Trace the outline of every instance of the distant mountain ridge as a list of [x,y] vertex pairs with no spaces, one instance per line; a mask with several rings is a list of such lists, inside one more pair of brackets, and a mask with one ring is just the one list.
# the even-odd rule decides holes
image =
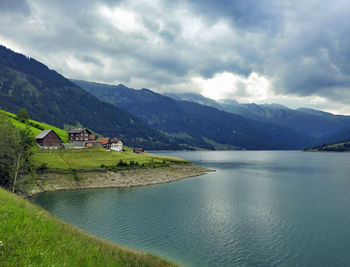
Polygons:
[[32,119],[44,122],[63,128],[65,124],[74,125],[82,125],[106,136],[118,136],[128,145],[137,146],[141,146],[148,149],[178,149],[183,148],[171,137],[163,134],[147,125],[141,120],[121,108],[116,107],[100,100],[74,84],[55,71],[50,69],[43,64],[33,59],[12,51],[3,46],[0,46],[0,109],[15,113],[21,108],[26,108]]
[[312,140],[307,134],[300,134],[287,127],[268,122],[249,119],[238,115],[226,112],[210,106],[188,101],[176,100],[171,98],[154,92],[148,89],[143,89],[137,90],[128,88],[123,85],[109,85],[76,80],[72,80],[74,83],[103,100],[125,109],[134,115],[140,118],[149,125],[178,138],[182,139],[182,142],[191,145],[211,149],[215,143],[231,146],[236,146],[248,149],[299,149],[311,144]]
[[319,142],[332,141],[337,141],[332,139],[338,135],[346,136],[346,134],[340,134],[348,128],[350,128],[350,116],[336,115],[322,111],[306,108],[301,108],[294,110],[278,104],[264,104],[260,105],[252,103],[253,104],[240,104],[233,100],[224,100],[219,102],[206,98],[199,94],[167,94],[166,95],[178,100],[185,100],[205,104],[234,114],[238,114],[251,119],[274,123],[291,128],[297,132],[310,135]]

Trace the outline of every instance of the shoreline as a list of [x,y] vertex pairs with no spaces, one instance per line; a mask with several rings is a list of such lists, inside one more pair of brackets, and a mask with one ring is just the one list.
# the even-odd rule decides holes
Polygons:
[[80,190],[87,189],[110,188],[117,188],[128,187],[145,186],[172,182],[188,178],[205,175],[207,173],[216,171],[193,163],[172,163],[171,165],[154,168],[141,168],[125,170],[101,172],[78,172],[79,180],[71,174],[49,173],[44,173],[39,175],[37,183],[27,192],[27,196],[30,197],[37,194],[48,192],[66,190]]

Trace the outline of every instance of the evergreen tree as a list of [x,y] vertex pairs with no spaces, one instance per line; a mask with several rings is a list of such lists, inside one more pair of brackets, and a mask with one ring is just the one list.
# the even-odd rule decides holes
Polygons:
[[19,110],[16,115],[16,119],[24,123],[28,121],[30,117],[29,116],[27,110],[23,108],[19,109]]

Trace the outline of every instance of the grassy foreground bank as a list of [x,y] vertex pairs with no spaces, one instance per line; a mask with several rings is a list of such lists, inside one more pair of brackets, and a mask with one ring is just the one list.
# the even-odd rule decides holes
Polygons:
[[60,221],[41,208],[32,204],[25,200],[0,188],[0,266],[111,266],[175,266],[165,260],[154,256],[126,249],[104,241],[98,238],[85,233],[74,227]]

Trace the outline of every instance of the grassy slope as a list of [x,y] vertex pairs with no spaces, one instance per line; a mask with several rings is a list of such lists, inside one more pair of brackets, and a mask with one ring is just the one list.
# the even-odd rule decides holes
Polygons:
[[80,149],[58,150],[41,150],[34,153],[33,158],[35,164],[39,165],[42,163],[46,163],[48,168],[51,169],[66,170],[77,169],[100,168],[101,164],[108,166],[115,165],[121,160],[125,162],[135,161],[141,165],[144,164],[148,164],[166,161],[183,161],[183,160],[171,157],[167,157],[157,156],[146,153],[141,153],[139,154],[131,152],[111,152],[101,148],[92,148],[88,149]]
[[11,120],[14,125],[15,126],[20,129],[24,129],[27,127],[29,127],[31,131],[31,135],[34,137],[43,131],[33,126],[32,125],[37,125],[41,128],[46,129],[53,129],[61,138],[64,142],[67,142],[68,138],[68,136],[67,132],[61,129],[51,125],[45,123],[39,122],[33,120],[29,120],[29,122],[32,124],[30,125],[27,125],[15,119],[16,115],[12,113],[1,110],[0,111],[0,112],[4,113],[9,116]]
[[312,148],[310,149],[306,149],[306,151],[313,152],[350,152],[350,141],[346,141],[348,142],[343,142],[331,144],[321,146]]
[[30,203],[0,188],[0,240],[4,245],[0,247],[0,266],[97,266],[174,266],[166,261],[157,257],[134,251],[117,246],[87,234],[74,227],[60,221],[52,216],[41,208]]

